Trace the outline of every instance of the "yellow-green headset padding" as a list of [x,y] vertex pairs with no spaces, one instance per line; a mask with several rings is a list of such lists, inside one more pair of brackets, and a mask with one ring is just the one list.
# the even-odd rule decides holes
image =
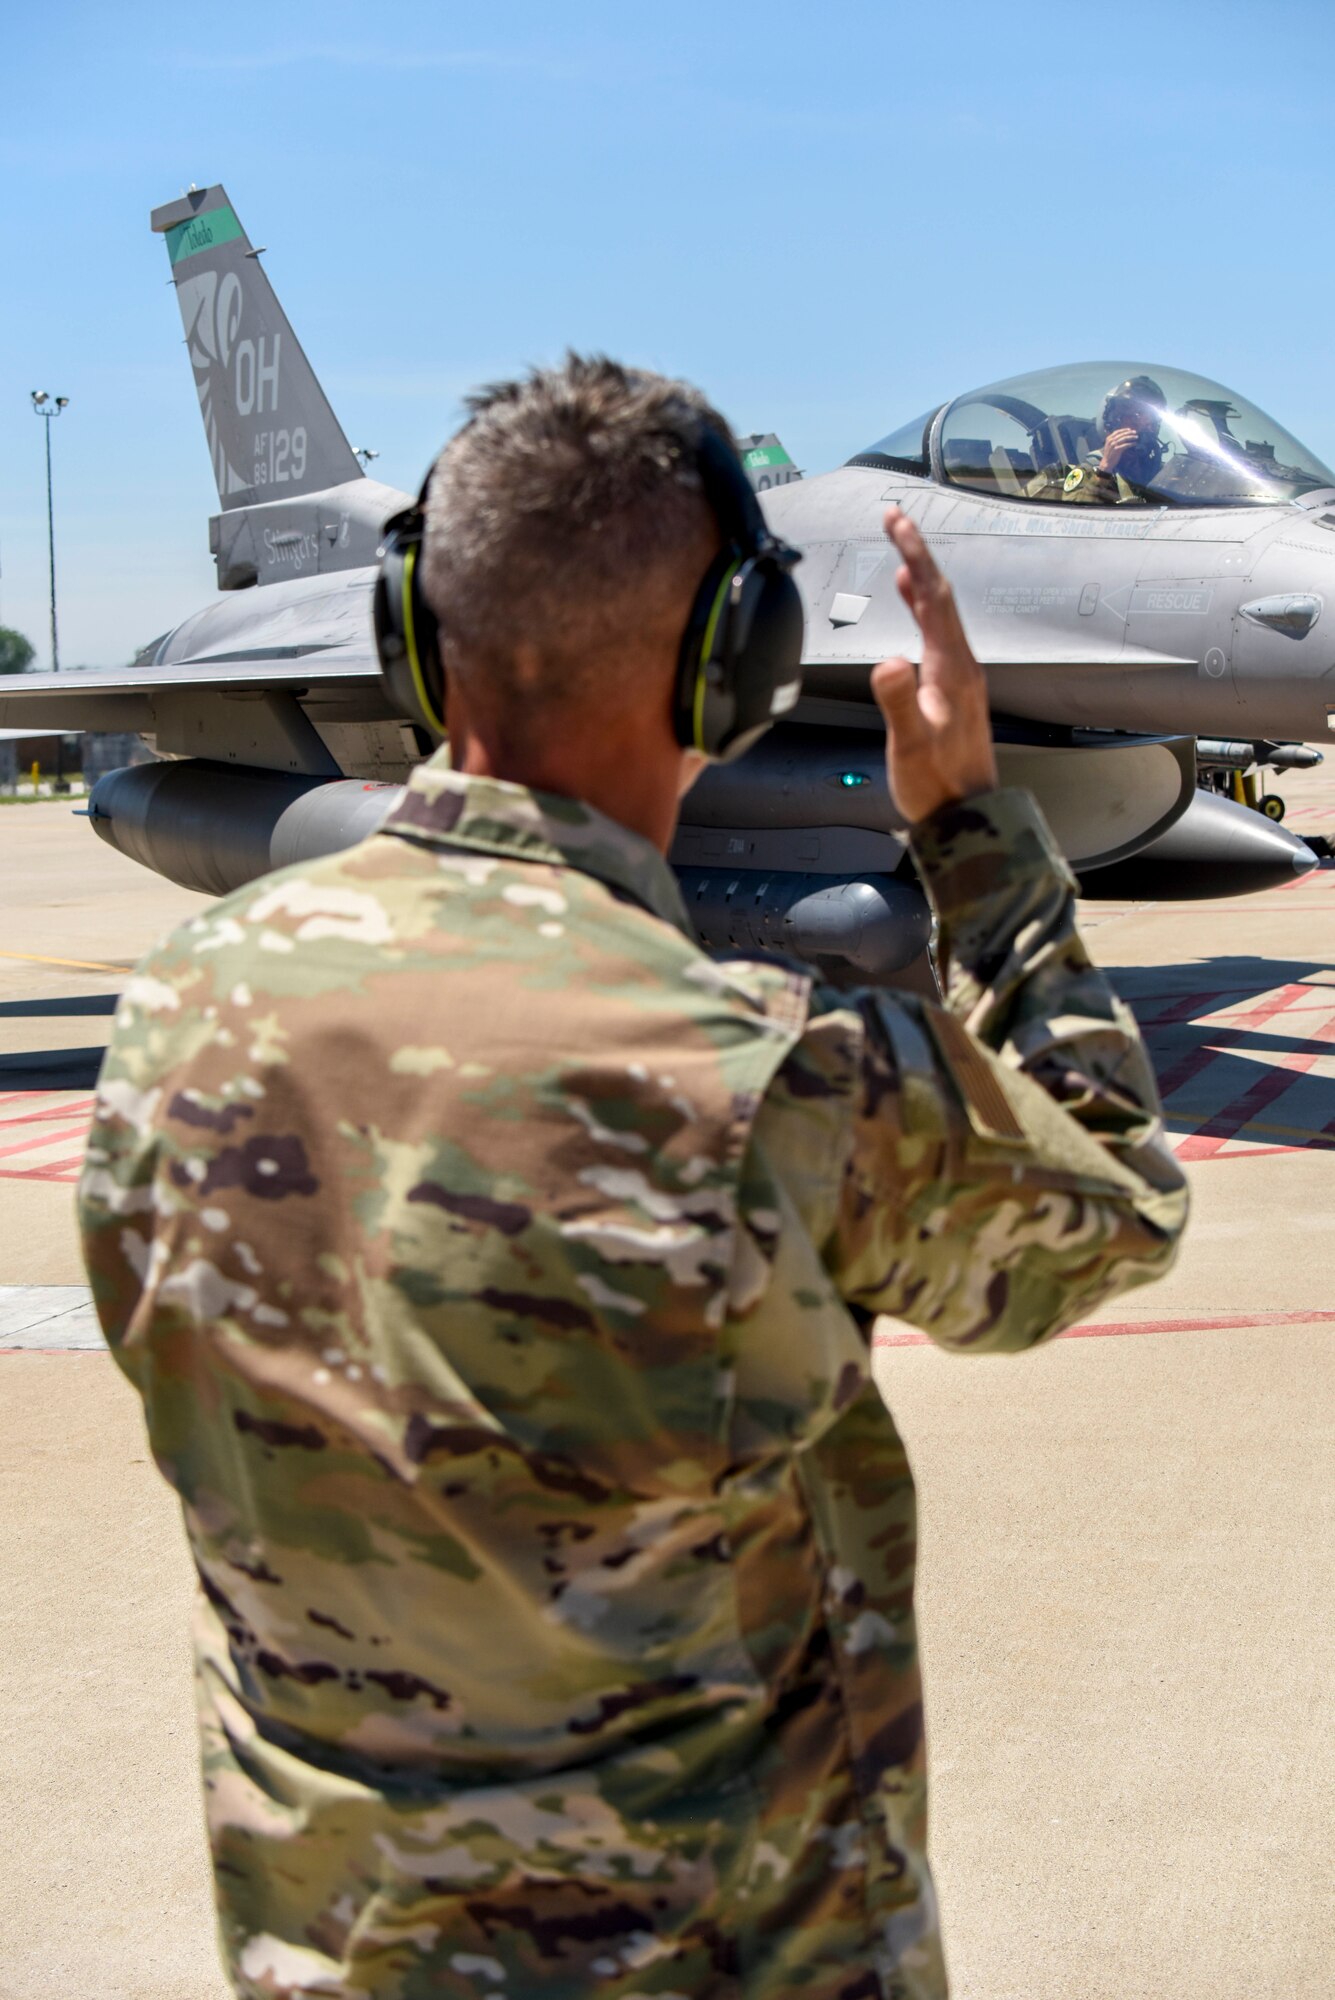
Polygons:
[[402,607],[405,648],[415,691],[423,713],[430,726],[443,736],[446,732],[444,716],[437,714],[426,685],[418,652],[414,615],[413,581],[419,546],[413,544],[405,551],[402,568]]
[[696,674],[692,723],[695,749],[703,754],[708,754],[704,740],[704,704],[707,690],[706,667],[712,653],[713,642],[727,593],[741,565],[740,557],[729,565],[722,578],[707,620],[702,640]]

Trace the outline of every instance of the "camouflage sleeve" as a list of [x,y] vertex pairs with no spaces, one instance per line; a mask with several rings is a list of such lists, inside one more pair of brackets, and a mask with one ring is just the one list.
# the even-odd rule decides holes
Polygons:
[[1163,1141],[1155,1080],[1134,1019],[1086,954],[1074,922],[1074,883],[1034,802],[1022,791],[1000,791],[946,808],[915,832],[915,854],[939,920],[939,959],[947,1006],[874,993],[859,997],[863,1036],[851,1140],[827,1264],[844,1297],[857,1306],[907,1319],[945,1346],[974,1352],[1023,1349],[1073,1323],[1111,1295],[1159,1276],[1170,1266],[1186,1215],[1186,1183]]
[[157,1172],[160,1143],[158,1112],[170,1093],[170,1078],[183,1050],[216,1035],[218,1024],[199,1009],[181,1008],[182,994],[190,982],[170,945],[155,953],[152,972],[141,966],[123,992],[98,1080],[94,1111],[77,1196],[77,1218],[93,1301],[112,1356],[141,1390],[142,1351],[130,1334],[135,1315],[155,1289],[175,1221],[175,1199]]
[[[124,1345],[133,1315],[142,1298],[147,1274],[145,1259],[135,1256],[144,1242],[142,1213],[137,1229],[130,1219],[139,1210],[151,1210],[151,1187],[142,1183],[134,1148],[125,1131],[95,1122],[90,1134],[78,1200],[78,1215],[83,1257],[97,1314],[111,1353],[125,1372],[137,1381],[133,1352]],[[145,1179],[151,1184],[151,1169]]]

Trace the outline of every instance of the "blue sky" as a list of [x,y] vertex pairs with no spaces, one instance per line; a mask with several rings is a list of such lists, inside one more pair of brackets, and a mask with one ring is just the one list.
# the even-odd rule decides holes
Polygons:
[[380,449],[377,474],[414,487],[470,384],[583,345],[698,379],[742,430],[776,428],[801,466],[821,471],[924,407],[982,381],[1060,360],[1123,354],[1195,368],[1250,396],[1326,459],[1335,461],[1335,136],[1330,113],[1335,14],[1329,0],[1160,0],[891,4],[679,0],[668,9],[580,0],[564,8],[505,0],[316,7],[47,4],[41,11],[0,0],[0,622],[26,629],[47,665],[44,468],[31,387],[71,396],[54,438],[62,659],[111,666],[213,593],[206,524],[216,500],[163,246],[148,230],[148,210],[191,184],[223,180],[352,441]]

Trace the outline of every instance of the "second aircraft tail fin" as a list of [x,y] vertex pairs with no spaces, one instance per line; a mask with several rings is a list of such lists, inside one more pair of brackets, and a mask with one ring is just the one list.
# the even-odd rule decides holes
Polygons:
[[228,510],[320,491],[362,477],[362,469],[290,325],[221,185],[188,193],[151,213],[151,227],[165,237],[222,508]]
[[800,479],[802,475],[775,434],[770,433],[738,437],[737,443],[744,467],[754,489],[759,492]]

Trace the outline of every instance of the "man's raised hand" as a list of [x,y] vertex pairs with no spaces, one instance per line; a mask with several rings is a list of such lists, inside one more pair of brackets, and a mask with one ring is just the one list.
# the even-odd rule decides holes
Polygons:
[[915,823],[945,804],[997,786],[998,778],[989,718],[986,681],[965,636],[951,591],[913,522],[896,506],[885,514],[885,531],[903,560],[895,582],[919,627],[924,645],[919,671],[903,656],[886,660],[872,670],[871,686],[887,728],[887,772],[892,795],[905,819]]

